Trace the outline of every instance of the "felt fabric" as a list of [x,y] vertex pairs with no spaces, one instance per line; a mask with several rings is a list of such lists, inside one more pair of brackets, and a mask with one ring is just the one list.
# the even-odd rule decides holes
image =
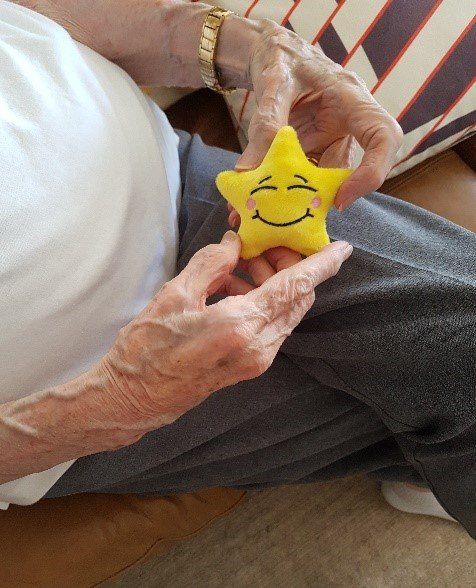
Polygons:
[[[336,276],[317,288],[315,305],[292,335],[286,340],[270,369],[262,377],[224,389],[171,425],[151,433],[132,446],[79,459],[49,492],[50,497],[82,492],[170,494],[216,485],[253,488],[319,481],[365,471],[381,479],[408,481],[429,486],[447,512],[476,537],[475,488],[476,438],[475,411],[475,357],[476,235],[438,216],[391,197],[376,193],[357,201],[343,215],[331,210],[327,224],[332,239],[346,239],[354,245],[354,253]],[[183,196],[180,217],[181,238],[178,267],[182,268],[198,248],[220,239],[227,226],[227,208],[213,183],[218,172],[234,167],[237,155],[203,145],[199,137],[181,134],[181,165]]]
[[240,214],[241,222],[238,232],[242,241],[242,256],[245,260],[256,256],[273,247],[286,246],[305,255],[312,255],[330,242],[326,229],[325,219],[339,187],[353,171],[345,169],[331,169],[318,167],[308,160],[301,146],[295,130],[288,125],[279,130],[260,166],[250,171],[224,171],[217,176],[216,183],[220,192]]

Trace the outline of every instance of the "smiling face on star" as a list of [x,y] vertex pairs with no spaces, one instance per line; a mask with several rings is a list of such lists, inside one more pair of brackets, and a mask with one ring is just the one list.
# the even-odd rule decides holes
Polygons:
[[[257,220],[267,225],[275,227],[288,227],[316,217],[313,213],[321,204],[321,199],[317,196],[318,188],[309,184],[309,180],[303,175],[299,174],[292,174],[291,183],[281,188],[276,185],[279,182],[273,181],[273,175],[268,175],[259,180],[257,186],[251,189],[249,197],[246,202],[246,209],[252,212],[252,219]],[[281,190],[286,191],[284,202],[281,202],[281,208],[289,208],[296,209],[297,216],[286,220],[274,218],[275,214],[272,216],[265,215],[265,210],[270,208],[270,201],[269,196],[280,191]],[[274,194],[275,200],[271,204],[271,214],[276,213],[276,196],[279,200],[283,200],[278,194]]]
[[309,161],[300,144],[296,132],[290,127],[283,127],[277,134],[267,154],[258,168],[247,171],[224,171],[217,176],[216,183],[221,193],[236,210],[242,219],[238,233],[243,241],[242,256],[247,259],[255,256],[272,247],[287,246],[306,255],[310,255],[329,242],[325,224],[326,215],[333,203],[336,191],[352,170],[320,168]]

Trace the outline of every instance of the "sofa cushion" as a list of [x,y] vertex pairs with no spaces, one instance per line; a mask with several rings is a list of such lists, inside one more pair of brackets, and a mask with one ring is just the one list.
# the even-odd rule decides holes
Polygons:
[[11,506],[8,510],[0,513],[0,543],[1,547],[0,586],[6,587],[34,586],[38,588],[90,587],[110,579],[131,566],[163,553],[176,541],[189,537],[234,507],[244,497],[244,492],[228,489],[209,489],[181,496],[161,497],[141,497],[129,495],[108,495],[104,494],[76,495],[54,499],[47,499],[28,507]]
[[386,181],[380,191],[405,200],[430,211],[472,231],[476,231],[476,175],[472,168],[453,150],[448,150],[429,159],[410,170]]

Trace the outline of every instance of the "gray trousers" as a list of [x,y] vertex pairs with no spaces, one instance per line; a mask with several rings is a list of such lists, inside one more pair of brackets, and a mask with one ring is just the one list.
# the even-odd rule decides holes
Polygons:
[[[476,235],[440,217],[386,195],[376,193],[357,201],[346,213],[331,212],[328,225],[332,239],[347,239],[355,250],[338,275],[317,288],[315,305],[285,342],[270,369],[261,377],[221,390],[173,424],[150,433],[132,446],[79,459],[50,490],[48,497],[87,492],[151,494],[173,494],[216,485],[252,488],[319,481],[364,472],[385,479],[408,481],[429,486],[446,510],[475,536],[476,530]],[[180,147],[183,187],[183,198],[180,216],[181,241],[178,265],[180,270],[200,247],[219,240],[227,227],[226,205],[213,184],[218,171],[234,167],[237,155],[204,145],[199,137],[182,134]]]

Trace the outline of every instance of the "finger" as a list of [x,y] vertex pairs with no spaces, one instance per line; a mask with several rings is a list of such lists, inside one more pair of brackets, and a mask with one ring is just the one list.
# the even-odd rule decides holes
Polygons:
[[236,210],[232,210],[229,215],[228,218],[228,222],[230,227],[233,228],[237,227],[240,225],[241,219],[239,214]]
[[255,287],[239,277],[232,274],[226,280],[224,284],[218,291],[221,295],[222,294],[229,296],[245,295],[254,289]]
[[252,279],[254,284],[258,286],[262,285],[266,280],[275,275],[276,272],[268,261],[265,256],[261,255],[260,256],[252,258],[248,260],[247,267],[246,271],[248,272]]
[[361,163],[355,171],[343,184],[339,190],[335,200],[335,205],[339,210],[343,210],[359,197],[377,190],[383,183],[391,169],[395,159],[399,146],[396,134],[386,127],[382,126],[373,136],[367,144],[363,158]]
[[273,77],[273,72],[263,74],[262,81],[264,89],[262,93],[256,92],[257,107],[251,119],[248,132],[249,143],[235,165],[237,171],[253,169],[260,165],[270,146],[278,130],[287,124],[290,110],[292,105],[292,95],[290,86],[285,79]]
[[380,107],[370,95],[363,100],[360,92],[355,98],[354,114],[349,119],[349,132],[353,135],[364,150],[364,155],[361,163],[352,175],[341,185],[335,200],[336,207],[342,210],[360,196],[370,193],[380,187],[391,169],[402,141],[403,134],[399,125],[384,109]]
[[232,231],[227,231],[219,244],[208,245],[195,253],[186,267],[173,281],[182,293],[185,308],[198,308],[204,306],[206,299],[224,286],[238,262],[241,250],[241,241],[238,235]]
[[336,168],[352,168],[353,164],[356,147],[356,140],[350,135],[338,139],[331,144],[323,153],[319,160],[319,167]]
[[264,255],[274,270],[278,272],[284,269],[291,267],[302,260],[302,255],[286,247],[276,247],[266,251]]
[[257,308],[260,320],[265,324],[287,311],[301,299],[312,294],[315,287],[336,274],[342,264],[352,253],[352,248],[347,242],[339,241],[327,246],[318,253],[312,255],[295,265],[274,275],[261,286],[247,295],[247,302]]

